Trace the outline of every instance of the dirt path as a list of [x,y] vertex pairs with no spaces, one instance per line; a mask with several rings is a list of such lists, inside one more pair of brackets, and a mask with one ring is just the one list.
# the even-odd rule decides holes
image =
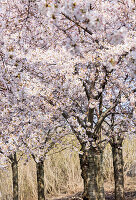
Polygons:
[[[131,178],[126,181],[125,188],[125,200],[136,200],[136,177],[132,178]],[[114,195],[114,184],[106,183],[105,186],[105,192],[106,200],[115,200]],[[73,195],[67,195],[64,197],[53,198],[50,200],[83,200],[82,197],[82,192],[78,192],[80,193],[77,193]]]
[[[82,200],[82,193],[80,192],[72,196],[69,196],[61,198],[57,199],[59,198],[55,199],[52,200]],[[136,191],[132,191],[130,192],[126,192],[125,195],[126,200],[136,200]],[[114,197],[114,193],[107,193],[106,191],[106,200],[115,200]]]

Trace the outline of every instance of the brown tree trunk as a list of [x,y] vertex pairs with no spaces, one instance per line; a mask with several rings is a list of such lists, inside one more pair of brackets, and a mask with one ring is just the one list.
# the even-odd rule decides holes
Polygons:
[[102,153],[95,151],[97,150],[91,149],[88,151],[82,151],[84,152],[83,155],[80,155],[80,162],[82,173],[81,173],[84,183],[84,187],[83,200],[105,200],[104,189],[103,175],[102,162]]
[[41,162],[36,163],[37,177],[37,184],[38,196],[38,200],[45,200],[44,191],[44,161],[39,161]]
[[123,164],[123,159],[122,144],[122,140],[121,142],[113,143],[111,144],[112,148],[113,161],[114,173],[115,189],[115,200],[124,200],[124,181]]
[[18,200],[19,196],[18,192],[19,194],[18,187],[18,163],[16,153],[12,156],[10,156],[12,170],[12,174],[13,188],[13,200]]

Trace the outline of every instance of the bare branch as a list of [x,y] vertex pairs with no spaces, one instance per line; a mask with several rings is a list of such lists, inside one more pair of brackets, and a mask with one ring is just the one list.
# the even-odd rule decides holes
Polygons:
[[61,14],[66,17],[66,18],[72,22],[80,28],[86,32],[90,35],[94,34],[91,32],[93,31],[91,31],[86,28],[85,28],[77,22],[64,13]]

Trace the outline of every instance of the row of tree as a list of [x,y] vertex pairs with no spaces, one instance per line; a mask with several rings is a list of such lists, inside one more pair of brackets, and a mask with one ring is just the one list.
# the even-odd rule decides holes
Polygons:
[[123,164],[122,155],[122,142],[125,136],[136,131],[134,122],[135,116],[135,85],[136,79],[135,75],[136,57],[135,3],[128,1],[94,1],[90,2],[81,0],[76,1],[52,0],[54,1],[32,0],[16,0],[14,1],[0,1],[0,22],[1,39],[0,48],[0,106],[1,110],[0,115],[0,142],[1,146],[0,150],[1,154],[10,159],[12,164],[13,176],[14,200],[18,200],[18,189],[17,182],[18,178],[16,153],[19,152],[25,153],[28,159],[32,156],[37,164],[38,198],[44,200],[44,173],[43,168],[44,160],[48,152],[58,143],[62,144],[63,138],[67,131],[71,131],[75,135],[81,146],[79,157],[84,185],[83,200],[104,200],[103,174],[102,163],[103,152],[106,144],[110,142],[113,154],[115,183],[115,190],[116,200],[120,200],[124,198]]

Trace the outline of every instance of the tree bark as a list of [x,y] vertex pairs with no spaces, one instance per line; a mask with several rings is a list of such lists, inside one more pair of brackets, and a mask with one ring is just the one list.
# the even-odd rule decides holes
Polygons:
[[41,162],[36,163],[37,175],[37,186],[38,196],[38,200],[45,200],[44,191],[44,161],[39,161]]
[[18,200],[19,199],[19,195],[18,182],[18,163],[16,153],[12,156],[10,156],[12,170],[12,174],[13,188],[13,200]]
[[83,155],[80,155],[80,163],[82,172],[81,175],[83,179],[84,183],[84,187],[83,200],[105,200],[104,189],[103,173],[102,164],[102,157],[103,153],[101,153],[93,149],[88,150],[90,151],[83,151]]
[[114,173],[115,189],[115,200],[124,200],[124,180],[123,163],[123,158],[122,145],[122,141],[115,143],[113,143],[111,144],[112,148],[113,161]]

